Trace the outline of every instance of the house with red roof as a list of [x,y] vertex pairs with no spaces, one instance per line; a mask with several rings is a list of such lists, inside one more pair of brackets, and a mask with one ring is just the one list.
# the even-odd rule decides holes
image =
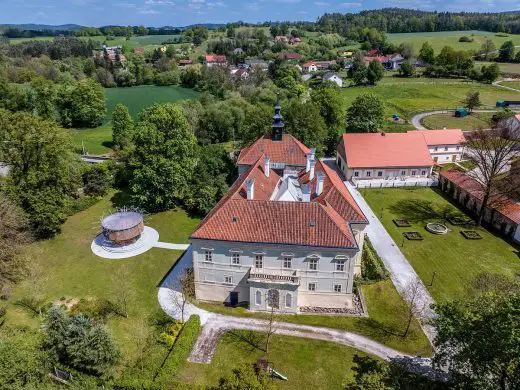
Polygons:
[[[484,197],[484,186],[477,180],[456,169],[439,172],[439,188],[471,214],[476,215],[482,206],[482,201]],[[512,239],[520,244],[520,202],[506,195],[494,193],[490,197],[483,218],[484,222],[504,236]]]
[[241,173],[231,188],[204,219],[191,235],[196,295],[197,299],[232,304],[249,303],[249,310],[294,313],[310,311],[314,308],[328,308],[341,314],[353,308],[353,277],[360,273],[361,256],[367,219],[335,170],[316,158],[314,151],[289,135],[283,133],[281,106],[276,104],[271,135],[260,138],[241,152],[238,161]]
[[206,54],[205,58],[205,62],[206,66],[210,67],[213,66],[227,66],[228,64],[226,56],[224,55]]
[[280,53],[280,58],[284,60],[291,61],[295,61],[299,60],[303,58],[303,55],[299,53],[293,52],[282,52],[284,53]]
[[433,165],[438,164],[459,161],[464,153],[465,138],[461,130],[456,129],[438,130],[412,131],[404,133],[344,133],[337,148],[337,164],[348,180],[370,180],[375,179],[384,180],[429,178],[433,171]]
[[302,65],[302,70],[309,73],[311,72],[315,72],[319,69],[318,68],[315,62],[311,61],[308,61]]

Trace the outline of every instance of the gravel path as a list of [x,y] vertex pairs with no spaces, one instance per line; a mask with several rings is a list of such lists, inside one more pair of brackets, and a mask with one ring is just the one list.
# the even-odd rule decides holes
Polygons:
[[520,90],[515,88],[501,85],[502,82],[505,81],[518,81],[514,79],[507,79],[505,80],[501,80],[493,82],[493,85],[497,87],[513,91],[518,92],[520,92]]
[[386,267],[390,271],[392,281],[399,293],[404,299],[408,299],[408,292],[412,283],[418,283],[418,307],[422,308],[419,318],[422,327],[430,342],[433,342],[436,335],[435,328],[428,324],[430,320],[435,317],[435,311],[429,307],[435,302],[413,268],[372,210],[368,204],[356,188],[355,188],[348,182],[344,182],[369,221],[369,224],[365,230],[372,244]]
[[[439,110],[437,111],[425,112],[415,115],[411,120],[412,125],[418,130],[430,130],[428,129],[422,125],[422,121],[424,118],[432,115],[443,114],[453,113],[455,110]],[[473,110],[473,112],[478,113],[496,112],[496,110]],[[503,88],[507,88],[509,87],[505,87]],[[516,111],[518,110],[514,110],[512,111]]]

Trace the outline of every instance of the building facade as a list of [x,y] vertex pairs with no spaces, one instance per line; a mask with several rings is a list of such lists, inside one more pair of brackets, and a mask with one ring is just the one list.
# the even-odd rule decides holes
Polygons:
[[273,309],[280,312],[295,313],[306,307],[353,308],[353,277],[360,273],[364,231],[368,221],[334,168],[315,158],[314,152],[289,135],[283,133],[283,124],[279,105],[276,105],[271,137],[262,137],[240,153],[239,161],[241,174],[227,193],[190,236],[192,246],[196,296],[198,300],[224,302],[233,305],[248,303],[250,310],[264,311]]

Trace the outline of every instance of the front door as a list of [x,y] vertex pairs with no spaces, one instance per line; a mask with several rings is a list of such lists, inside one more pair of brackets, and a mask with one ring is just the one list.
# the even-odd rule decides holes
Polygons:
[[233,306],[237,306],[239,302],[238,297],[239,299],[239,293],[237,292],[230,292],[230,305]]
[[456,155],[452,155],[452,162],[455,162],[456,160],[457,155],[456,157]]

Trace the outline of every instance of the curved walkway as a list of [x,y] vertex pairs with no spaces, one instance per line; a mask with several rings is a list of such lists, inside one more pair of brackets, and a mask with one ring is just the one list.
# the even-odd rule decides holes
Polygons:
[[[188,359],[193,362],[210,363],[220,337],[226,332],[236,330],[267,331],[268,321],[259,319],[247,318],[216,314],[197,307],[187,302],[182,312],[181,307],[182,296],[176,289],[179,274],[192,263],[192,254],[190,246],[160,285],[158,293],[158,300],[161,307],[169,316],[180,320],[185,319],[194,314],[200,316],[202,326],[202,331]],[[327,341],[355,348],[386,360],[410,356],[356,333],[323,327],[301,325],[282,322],[274,322],[274,332],[277,334],[307,338]]]
[[520,90],[515,88],[502,85],[501,84],[502,82],[507,81],[511,81],[516,80],[517,82],[517,79],[507,79],[505,80],[501,80],[493,82],[492,84],[497,87],[513,91],[518,92],[520,92]]

